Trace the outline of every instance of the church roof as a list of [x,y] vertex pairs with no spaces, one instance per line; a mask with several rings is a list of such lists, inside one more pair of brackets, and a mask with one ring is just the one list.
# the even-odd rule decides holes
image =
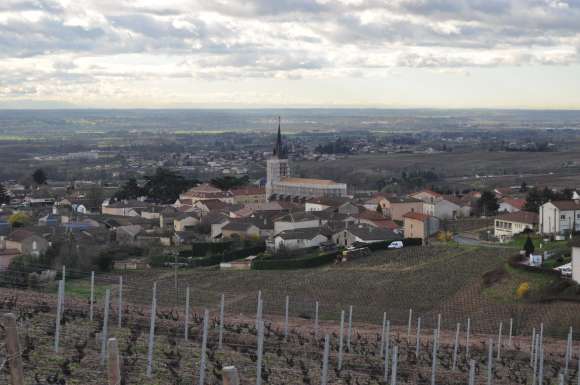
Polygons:
[[337,184],[337,182],[330,180],[321,179],[303,178],[288,177],[286,178],[282,178],[280,182],[279,183],[295,184],[316,185],[314,184],[323,185],[330,185]]
[[279,158],[280,159],[286,159],[287,157],[287,150],[283,144],[282,142],[281,127],[280,117],[278,117],[278,126],[277,137],[275,145],[273,151],[273,155]]

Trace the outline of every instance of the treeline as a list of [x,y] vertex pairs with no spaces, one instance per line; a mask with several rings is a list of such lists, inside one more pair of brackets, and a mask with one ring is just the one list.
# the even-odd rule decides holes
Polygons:
[[328,154],[347,154],[351,153],[352,147],[351,143],[348,141],[339,137],[339,138],[334,141],[324,144],[319,144],[315,149],[315,153]]
[[526,204],[524,208],[526,211],[539,212],[539,207],[546,203],[550,201],[567,200],[573,199],[572,198],[574,190],[567,188],[560,191],[554,191],[546,187],[543,189],[533,188],[529,189],[527,195],[526,200]]

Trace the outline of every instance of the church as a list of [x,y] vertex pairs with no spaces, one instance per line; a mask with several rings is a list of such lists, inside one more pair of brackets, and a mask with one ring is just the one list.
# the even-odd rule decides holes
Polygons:
[[266,199],[271,200],[304,200],[312,198],[327,197],[343,197],[347,195],[347,185],[343,183],[338,183],[332,180],[303,178],[299,178],[291,177],[287,149],[283,144],[279,117],[277,137],[272,155],[267,161]]

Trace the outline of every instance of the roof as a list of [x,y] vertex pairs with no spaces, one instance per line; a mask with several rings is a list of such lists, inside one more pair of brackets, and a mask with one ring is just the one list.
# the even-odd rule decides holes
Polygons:
[[498,215],[496,219],[504,220],[505,221],[523,223],[530,224],[534,225],[539,223],[539,216],[537,213],[526,211],[520,211]]
[[255,195],[265,195],[265,188],[257,186],[246,186],[244,187],[243,187],[231,190],[231,191],[234,196]]
[[503,203],[505,203],[510,205],[513,207],[520,209],[520,210],[523,209],[526,203],[526,201],[525,199],[521,199],[508,197],[504,197],[501,201]]
[[430,217],[430,215],[422,213],[414,212],[410,212],[405,214],[404,213],[403,218],[404,218],[421,221],[423,222],[429,219]]
[[7,238],[8,240],[16,242],[21,242],[30,237],[36,235],[36,234],[30,231],[22,229],[18,229],[9,234]]
[[186,198],[213,198],[231,196],[230,192],[223,191],[209,184],[205,183],[198,186],[194,187],[190,189],[185,193],[181,194],[180,199],[183,197]]
[[316,185],[314,184],[323,185],[333,185],[338,183],[332,180],[320,179],[302,178],[288,177],[286,178],[282,178],[282,179],[279,183],[295,184]]
[[421,190],[412,194],[410,194],[410,196],[414,196],[422,193],[425,194],[427,194],[436,197],[441,197],[441,194],[438,193],[431,190],[425,189],[423,190]]
[[359,225],[351,226],[347,229],[347,231],[364,241],[392,240],[401,239],[401,237],[392,231],[388,229],[384,228],[379,228],[368,225],[360,224]]
[[310,240],[314,238],[319,235],[323,235],[324,236],[319,228],[304,228],[300,229],[287,230],[280,233],[275,237],[280,237],[285,240],[296,239],[305,239]]
[[299,222],[308,221],[319,220],[316,216],[309,212],[304,212],[298,211],[300,212],[292,212],[277,218],[276,218],[275,222]]
[[121,231],[125,232],[134,237],[135,236],[136,236],[144,229],[139,225],[128,225],[126,226],[122,226],[117,229],[117,231]]
[[349,198],[341,197],[318,197],[314,198],[308,199],[306,203],[317,204],[323,205],[331,207],[337,207],[341,205],[350,201]]
[[385,198],[389,203],[394,204],[413,203],[422,203],[422,201],[418,199],[408,196],[410,197],[402,197],[398,196],[400,197],[391,197]]
[[245,231],[249,230],[252,226],[257,227],[253,224],[248,222],[242,221],[231,221],[222,228],[222,232],[223,230],[238,231]]
[[206,207],[211,211],[217,210],[221,210],[227,207],[229,205],[228,204],[218,199],[209,199],[207,200],[199,201],[195,204],[202,204]]
[[551,203],[559,209],[562,210],[580,210],[580,202],[579,202],[572,200],[568,200],[570,201],[552,201]]

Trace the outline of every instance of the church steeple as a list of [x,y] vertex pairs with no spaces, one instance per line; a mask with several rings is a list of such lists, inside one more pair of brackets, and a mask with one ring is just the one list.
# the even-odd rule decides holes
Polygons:
[[279,158],[279,159],[283,159],[286,158],[286,152],[282,142],[281,125],[281,119],[279,115],[278,119],[278,123],[277,138],[276,143],[273,150],[273,155]]

